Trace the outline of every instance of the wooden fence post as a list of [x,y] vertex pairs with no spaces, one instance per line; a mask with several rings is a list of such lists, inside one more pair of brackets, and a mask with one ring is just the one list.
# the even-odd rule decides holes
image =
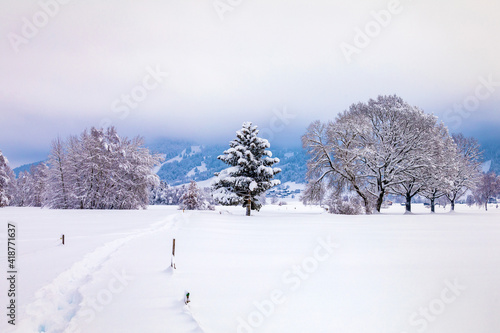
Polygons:
[[175,239],[173,239],[172,255],[171,262],[171,267],[175,269],[176,269],[175,260]]

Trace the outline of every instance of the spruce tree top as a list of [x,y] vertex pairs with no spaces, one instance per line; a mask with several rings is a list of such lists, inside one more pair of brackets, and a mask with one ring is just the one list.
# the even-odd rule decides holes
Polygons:
[[242,165],[240,166],[250,165],[264,156],[266,157],[263,161],[266,166],[269,166],[275,163],[280,163],[278,158],[272,158],[272,153],[266,149],[270,147],[268,140],[256,136],[259,132],[256,126],[252,126],[252,122],[246,122],[242,124],[242,129],[236,132],[237,138],[230,142],[230,149],[224,151],[224,155],[217,156],[219,157],[217,158],[232,166]]

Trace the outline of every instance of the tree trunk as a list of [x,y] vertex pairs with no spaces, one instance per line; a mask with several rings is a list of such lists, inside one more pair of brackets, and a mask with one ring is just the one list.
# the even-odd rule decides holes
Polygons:
[[246,211],[246,216],[251,216],[251,198],[248,198],[247,202]]
[[370,214],[372,213],[370,207],[369,201],[368,198],[361,190],[357,185],[354,185],[354,188],[358,195],[362,198],[365,208],[365,212],[366,214]]
[[455,199],[449,201],[451,201],[451,211],[454,211],[455,207]]
[[433,197],[430,199],[431,203],[431,213],[435,213],[435,198]]
[[485,210],[487,211],[488,200],[486,200],[485,205]]
[[386,191],[381,191],[377,199],[376,208],[377,212],[380,212],[384,197],[384,192]]
[[406,195],[406,212],[410,213],[411,211],[411,198],[412,198],[408,192]]
[[365,195],[363,198],[362,197],[364,203],[365,209],[365,214],[367,214],[367,215],[372,213],[368,199]]

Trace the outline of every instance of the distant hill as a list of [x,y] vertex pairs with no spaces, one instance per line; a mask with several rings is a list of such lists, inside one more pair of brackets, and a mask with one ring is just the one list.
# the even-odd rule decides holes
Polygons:
[[21,172],[29,172],[31,168],[32,167],[37,165],[43,162],[44,161],[40,161],[33,163],[29,164],[25,164],[13,169],[13,170],[15,174],[17,178]]
[[[213,177],[215,172],[219,172],[228,166],[216,158],[229,148],[229,145],[204,145],[193,142],[164,139],[161,139],[146,145],[153,152],[165,155],[165,160],[160,167],[156,170],[159,177],[171,185],[177,185],[186,183],[192,180],[199,181],[203,181]],[[305,152],[300,149],[292,149],[277,147],[271,147],[270,150],[274,157],[280,158],[280,163],[276,166],[281,168],[282,172],[275,177],[283,182],[305,183],[306,162],[307,158]]]
[[[174,140],[163,138],[146,144],[146,147],[152,152],[161,154],[165,157],[165,161],[155,171],[161,179],[173,186],[187,183],[192,180],[199,182],[212,178],[215,172],[219,172],[228,166],[216,158],[226,150],[230,145],[203,145],[199,143],[181,140]],[[275,166],[282,168],[282,172],[275,177],[283,182],[294,182],[300,184],[305,182],[306,163],[307,159],[305,152],[301,149],[291,149],[279,147],[271,147],[270,150],[274,157],[280,158],[280,163]],[[31,167],[40,164],[42,161],[23,165],[14,169],[17,178],[22,171],[30,171]]]
[[489,166],[490,166],[489,170],[495,172],[498,176],[500,173],[500,147],[498,143],[494,141],[490,141],[486,142],[481,142],[481,148],[483,151],[483,159],[487,164],[489,161]]

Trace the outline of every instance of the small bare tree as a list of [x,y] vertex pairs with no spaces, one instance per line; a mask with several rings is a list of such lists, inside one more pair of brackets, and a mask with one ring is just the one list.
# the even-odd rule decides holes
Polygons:
[[488,203],[491,197],[496,197],[500,192],[500,177],[493,172],[489,172],[482,175],[474,192],[474,196],[475,200],[478,205],[484,205],[486,211],[488,208]]

